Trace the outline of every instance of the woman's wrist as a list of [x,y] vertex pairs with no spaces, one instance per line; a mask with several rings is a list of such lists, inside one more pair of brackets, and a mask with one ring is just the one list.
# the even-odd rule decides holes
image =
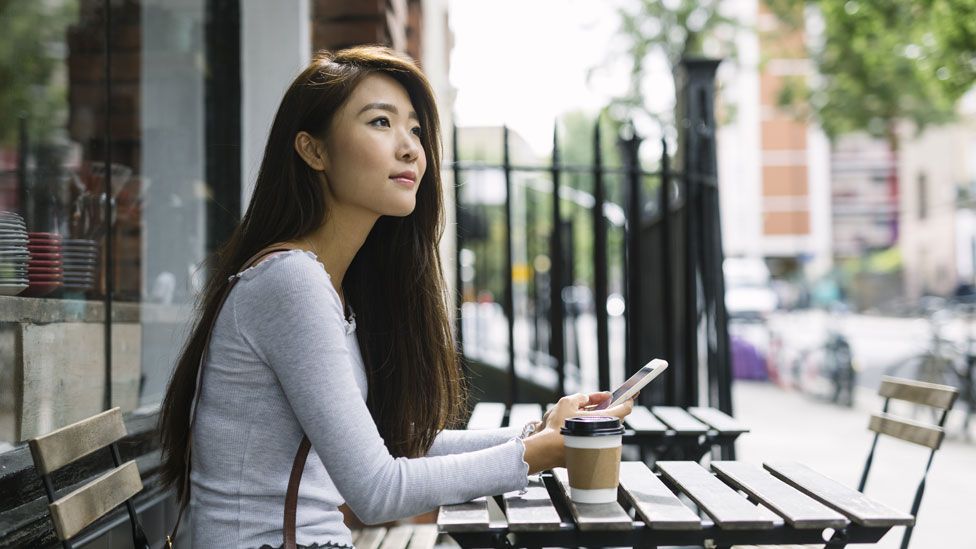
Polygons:
[[556,467],[561,466],[564,461],[561,457],[563,453],[562,435],[556,430],[543,427],[540,431],[524,439],[523,443],[525,447],[524,461],[529,465],[529,474],[535,474]]
[[541,421],[531,421],[526,423],[521,433],[520,438],[524,439],[540,432],[543,425]]

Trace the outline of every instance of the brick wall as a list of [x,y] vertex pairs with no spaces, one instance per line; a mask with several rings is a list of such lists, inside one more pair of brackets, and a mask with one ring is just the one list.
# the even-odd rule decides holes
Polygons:
[[418,61],[421,56],[421,36],[420,27],[422,19],[421,0],[312,0],[312,44],[313,50],[325,49],[334,50],[357,45],[370,44],[386,45],[407,53]]

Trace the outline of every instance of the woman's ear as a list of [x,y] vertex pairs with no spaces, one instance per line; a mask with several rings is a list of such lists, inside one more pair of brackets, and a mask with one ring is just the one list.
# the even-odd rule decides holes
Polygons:
[[305,131],[301,131],[296,134],[294,144],[295,150],[308,165],[315,171],[325,171],[328,166],[328,159],[322,142]]

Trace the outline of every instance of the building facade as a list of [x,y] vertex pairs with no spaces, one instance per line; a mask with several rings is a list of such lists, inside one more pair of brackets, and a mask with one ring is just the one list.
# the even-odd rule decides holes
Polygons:
[[731,4],[733,13],[748,30],[738,33],[737,46],[739,55],[734,69],[721,74],[720,79],[726,83],[724,100],[735,113],[734,118],[719,130],[719,177],[722,187],[723,236],[728,257],[764,258],[774,277],[814,279],[829,270],[832,264],[830,215],[829,144],[823,132],[814,124],[806,121],[802,113],[791,112],[779,106],[779,97],[785,85],[811,82],[815,75],[806,50],[808,41],[815,38],[815,29],[790,30],[780,22],[762,1],[742,0]]

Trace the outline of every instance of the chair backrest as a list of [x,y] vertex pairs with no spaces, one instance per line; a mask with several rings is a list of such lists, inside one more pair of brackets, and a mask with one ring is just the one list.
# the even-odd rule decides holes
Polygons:
[[[862,474],[858,489],[863,493],[872,463],[879,436],[883,434],[929,448],[931,451],[914,499],[911,514],[916,517],[925,487],[925,481],[935,453],[941,445],[944,438],[944,426],[948,413],[959,394],[959,390],[954,387],[905,379],[883,376],[878,394],[886,399],[881,413],[872,414],[868,427],[875,435]],[[889,403],[894,399],[931,407],[938,413],[940,419],[937,424],[925,423],[905,418],[889,413]],[[910,539],[913,527],[907,526],[900,548],[907,549]]]
[[[122,463],[116,443],[127,435],[120,408],[117,407],[28,441],[36,470],[41,478],[50,503],[49,507],[56,534],[66,549],[72,548],[79,540],[75,538],[88,526],[120,505],[126,504],[132,528],[134,547],[141,549],[149,545],[131,500],[143,487],[135,460]],[[67,494],[58,497],[51,478],[56,471],[69,464],[106,447],[110,451],[115,467]]]

